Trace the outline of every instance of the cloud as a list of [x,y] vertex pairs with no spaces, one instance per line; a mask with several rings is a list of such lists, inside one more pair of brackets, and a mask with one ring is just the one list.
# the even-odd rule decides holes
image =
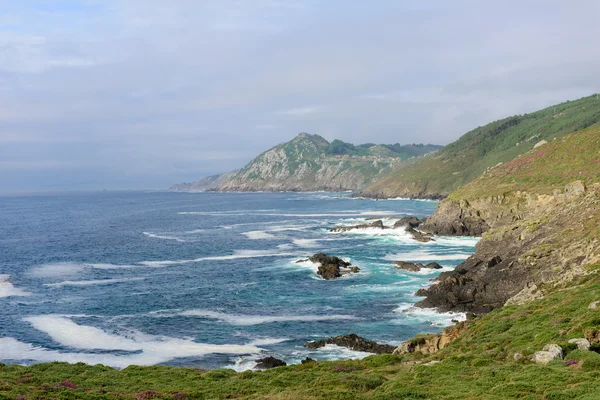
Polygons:
[[448,143],[474,127],[511,114],[529,112],[551,104],[600,91],[600,54],[594,51],[600,27],[595,20],[600,11],[600,2],[575,0],[566,7],[556,0],[523,2],[512,0],[496,3],[467,0],[414,2],[386,0],[371,2],[255,0],[176,0],[36,1],[0,2],[0,155],[5,173],[0,175],[0,186],[7,190],[123,187],[127,188],[162,187],[243,166],[254,155],[303,131],[354,142]]

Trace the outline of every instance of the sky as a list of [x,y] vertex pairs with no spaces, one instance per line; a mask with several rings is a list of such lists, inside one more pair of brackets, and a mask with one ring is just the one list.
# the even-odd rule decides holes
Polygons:
[[355,143],[450,143],[473,128],[501,118],[600,92],[600,53],[598,49],[600,0],[514,0],[496,1],[464,0],[376,0],[370,1],[318,0],[0,0],[0,192],[113,189],[161,189],[177,183],[239,168],[262,151],[303,131]]

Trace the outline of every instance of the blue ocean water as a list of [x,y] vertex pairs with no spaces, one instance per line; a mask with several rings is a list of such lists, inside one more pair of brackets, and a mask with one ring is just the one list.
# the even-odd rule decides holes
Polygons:
[[[268,353],[293,364],[308,356],[317,359],[355,358],[367,355],[334,346],[312,351],[301,346],[307,341],[351,332],[379,342],[396,344],[420,332],[436,332],[459,315],[441,314],[411,307],[419,299],[412,294],[421,287],[426,287],[439,271],[417,274],[394,269],[393,260],[438,262],[448,271],[474,252],[475,238],[439,238],[429,243],[415,242],[401,230],[328,233],[331,226],[358,224],[372,217],[382,217],[389,226],[404,215],[426,216],[434,212],[437,202],[404,200],[373,201],[350,198],[348,193],[231,193],[99,192],[0,197],[0,363],[27,363],[54,361],[100,363],[116,367],[159,364],[196,366],[205,368],[228,367],[242,370],[254,367],[254,360]],[[313,264],[294,262],[318,252],[339,256],[359,266],[362,272],[331,281],[320,279]]]

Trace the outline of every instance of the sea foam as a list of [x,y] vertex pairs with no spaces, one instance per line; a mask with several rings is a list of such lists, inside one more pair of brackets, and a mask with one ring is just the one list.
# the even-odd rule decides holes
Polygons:
[[277,316],[259,315],[239,315],[229,314],[207,310],[197,309],[180,312],[179,315],[185,316],[215,319],[232,325],[241,326],[250,326],[268,323],[287,322],[310,322],[319,321],[342,320],[353,320],[357,318],[350,315],[302,315],[298,316],[292,315]]
[[0,298],[7,297],[12,297],[10,296],[19,297],[30,296],[31,293],[23,290],[16,287],[9,281],[11,275],[0,275]]

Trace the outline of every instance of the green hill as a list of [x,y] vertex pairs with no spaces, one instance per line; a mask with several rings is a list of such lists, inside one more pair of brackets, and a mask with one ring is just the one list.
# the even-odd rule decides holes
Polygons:
[[393,197],[438,198],[447,196],[453,191],[481,175],[489,168],[512,159],[531,150],[536,144],[543,140],[550,141],[575,131],[580,130],[600,122],[600,99],[596,95],[573,101],[569,101],[532,113],[514,116],[479,127],[466,134],[437,153],[428,156],[412,165],[400,169],[366,188],[362,194],[371,197]]

